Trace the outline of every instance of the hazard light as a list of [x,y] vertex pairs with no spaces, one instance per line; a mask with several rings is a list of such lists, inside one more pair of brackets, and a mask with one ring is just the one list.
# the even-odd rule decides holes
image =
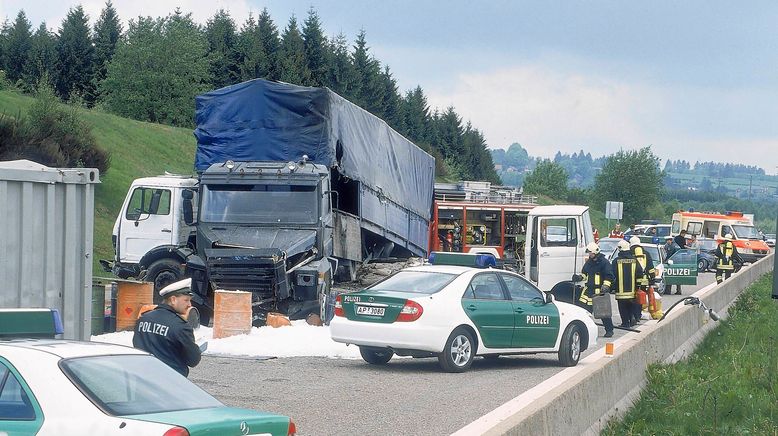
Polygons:
[[472,254],[460,253],[438,252],[432,252],[429,257],[429,263],[435,265],[445,265],[462,266],[479,268],[496,267],[496,258],[491,254]]

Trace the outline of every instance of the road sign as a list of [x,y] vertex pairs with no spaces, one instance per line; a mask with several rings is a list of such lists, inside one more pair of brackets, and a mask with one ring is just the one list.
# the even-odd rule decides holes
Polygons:
[[609,219],[621,220],[623,212],[623,202],[606,201],[606,218]]

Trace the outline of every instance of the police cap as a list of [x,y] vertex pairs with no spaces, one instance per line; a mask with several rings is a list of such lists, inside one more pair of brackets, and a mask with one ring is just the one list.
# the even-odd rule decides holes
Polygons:
[[193,295],[191,289],[191,277],[171,284],[163,288],[159,291],[159,295],[164,298],[174,295]]

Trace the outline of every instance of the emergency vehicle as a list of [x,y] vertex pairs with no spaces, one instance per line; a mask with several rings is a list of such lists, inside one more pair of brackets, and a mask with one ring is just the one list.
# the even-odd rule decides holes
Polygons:
[[469,253],[488,253],[499,259],[516,260],[523,258],[522,249],[526,234],[528,212],[535,207],[537,197],[523,195],[514,189],[500,188],[492,188],[488,182],[472,182],[466,181],[455,184],[436,183],[432,219],[430,225],[430,251]]
[[684,228],[687,232],[687,237],[693,237],[714,238],[721,242],[726,234],[731,234],[738,252],[745,262],[754,262],[769,254],[769,246],[762,240],[753,224],[753,215],[735,211],[728,211],[724,213],[699,212],[691,211],[680,211],[672,215],[671,235],[677,235]]

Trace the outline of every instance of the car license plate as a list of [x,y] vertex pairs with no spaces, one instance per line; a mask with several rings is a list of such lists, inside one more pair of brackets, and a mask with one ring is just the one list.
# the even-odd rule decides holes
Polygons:
[[367,306],[356,306],[356,314],[358,315],[379,316],[383,316],[385,312],[385,308],[381,307]]

